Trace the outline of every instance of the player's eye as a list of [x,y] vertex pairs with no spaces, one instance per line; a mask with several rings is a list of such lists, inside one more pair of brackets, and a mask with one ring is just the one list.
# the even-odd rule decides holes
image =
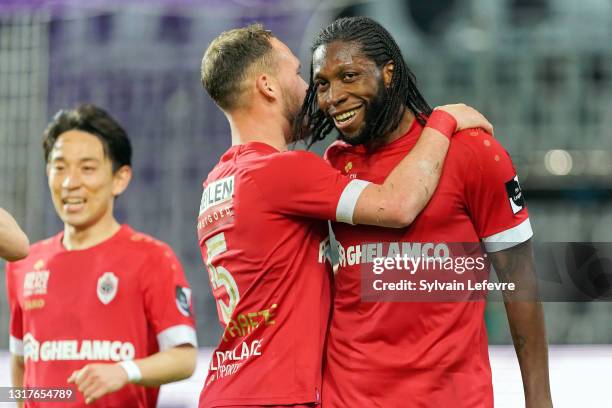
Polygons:
[[329,84],[327,81],[321,79],[317,79],[316,81],[315,79],[315,85],[317,89],[318,92],[324,92],[326,91]]
[[345,72],[342,77],[343,79],[344,80],[349,82],[354,80],[357,76],[357,73],[353,72]]

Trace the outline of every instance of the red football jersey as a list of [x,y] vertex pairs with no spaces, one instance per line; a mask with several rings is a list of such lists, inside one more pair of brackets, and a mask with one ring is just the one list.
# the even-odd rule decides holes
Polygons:
[[[494,407],[487,338],[483,316],[485,301],[459,302],[426,302],[419,303],[361,302],[361,266],[379,243],[398,243],[397,247],[427,251],[441,243],[483,242],[488,251],[499,251],[525,241],[532,236],[527,211],[510,157],[497,141],[481,130],[469,129],[456,134],[452,140],[438,187],[430,202],[408,229],[394,229],[334,224],[333,229],[340,246],[340,267],[335,279],[335,293],[324,373],[323,406],[327,408],[352,407],[417,408],[449,407],[458,408]],[[353,147],[337,141],[325,154],[332,165],[347,172],[349,176],[380,183],[417,142],[423,127],[415,121],[407,134],[369,155],[362,146]]]
[[327,219],[351,221],[357,198],[367,183],[359,180],[352,181],[314,154],[302,151],[280,152],[265,143],[254,142],[231,147],[222,157],[205,182],[198,220],[198,236],[204,262],[207,267],[224,334],[213,354],[208,375],[200,399],[200,408],[234,405],[298,404],[320,401],[323,349],[330,309],[330,267],[324,260],[328,243]]
[[[109,363],[142,358],[161,350],[183,344],[197,345],[191,305],[191,290],[185,278],[182,267],[169,246],[123,224],[117,233],[107,240],[88,249],[67,251],[62,244],[62,233],[32,246],[29,256],[25,260],[7,264],[7,283],[9,303],[11,311],[10,330],[10,349],[13,354],[25,356],[24,387],[73,387],[78,398],[71,402],[26,402],[26,407],[84,407],[83,395],[67,380],[73,371],[93,362]],[[159,388],[150,388],[129,384],[120,390],[102,397],[90,406],[112,408],[127,407],[143,408],[156,406]]]

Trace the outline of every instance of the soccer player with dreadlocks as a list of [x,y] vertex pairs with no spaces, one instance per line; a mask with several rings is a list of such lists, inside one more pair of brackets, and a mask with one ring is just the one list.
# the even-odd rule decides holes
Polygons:
[[329,267],[324,263],[328,218],[340,222],[401,227],[409,224],[426,203],[435,187],[449,140],[445,135],[454,133],[457,127],[487,126],[488,122],[473,109],[463,106],[445,107],[452,115],[442,111],[431,116],[417,146],[397,167],[387,179],[377,184],[349,178],[312,153],[301,151],[287,151],[287,143],[292,140],[294,120],[300,110],[307,86],[299,73],[299,61],[287,47],[259,24],[223,32],[209,46],[202,60],[202,82],[207,92],[226,115],[230,123],[232,144],[205,180],[198,220],[198,237],[204,261],[207,266],[224,333],[213,355],[205,385],[200,398],[200,408],[248,406],[313,406],[320,403],[323,351],[331,301]]
[[[510,157],[498,142],[483,130],[471,129],[456,133],[452,140],[439,184],[430,202],[410,226],[404,229],[390,229],[333,223],[336,237],[340,244],[340,267],[335,280],[335,293],[324,374],[323,403],[324,408],[358,407],[447,408],[493,408],[493,392],[484,319],[485,300],[466,302],[362,302],[360,298],[361,264],[365,263],[362,247],[378,243],[414,244],[483,242],[501,281],[516,283],[530,301],[517,302],[511,293],[505,293],[507,315],[522,374],[527,408],[547,408],[552,406],[548,375],[547,347],[542,308],[536,299],[531,242],[532,232],[527,211]],[[310,81],[306,99],[297,123],[307,122],[312,142],[322,139],[335,127],[341,138],[326,151],[327,160],[346,175],[375,182],[383,181],[390,170],[413,148],[432,110],[419,91],[395,41],[383,27],[369,18],[357,17],[337,20],[322,30],[314,41]]]

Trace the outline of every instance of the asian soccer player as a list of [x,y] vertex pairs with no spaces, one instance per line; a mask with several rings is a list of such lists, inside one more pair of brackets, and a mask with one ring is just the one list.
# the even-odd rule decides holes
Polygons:
[[59,111],[44,132],[43,144],[49,188],[55,209],[64,224],[64,230],[52,237],[34,244],[28,257],[7,266],[7,282],[10,311],[10,350],[12,354],[12,378],[15,386],[64,389],[70,386],[79,391],[73,400],[40,401],[26,400],[25,407],[81,407],[86,403],[98,407],[131,407],[146,408],[156,406],[159,385],[189,377],[195,369],[197,343],[190,299],[191,292],[180,263],[168,245],[118,222],[113,215],[114,200],[125,191],[131,178],[131,144],[124,130],[107,112],[93,105],[82,105],[72,110]]

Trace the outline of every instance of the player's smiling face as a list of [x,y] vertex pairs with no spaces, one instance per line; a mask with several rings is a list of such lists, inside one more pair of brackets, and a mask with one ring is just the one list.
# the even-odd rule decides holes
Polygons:
[[344,139],[352,143],[358,141],[366,128],[367,122],[380,107],[381,101],[381,93],[384,89],[381,71],[374,62],[362,53],[357,43],[350,42],[335,41],[320,46],[313,52],[313,79],[317,87],[317,100],[319,107],[328,117],[332,118],[336,127]]
[[114,197],[122,192],[125,187],[118,178],[119,170],[113,175],[112,162],[104,150],[102,142],[99,138],[89,133],[78,130],[70,130],[60,135],[51,151],[47,167],[48,182],[53,202],[57,213],[64,223],[79,230],[84,230],[104,220],[112,219]]

